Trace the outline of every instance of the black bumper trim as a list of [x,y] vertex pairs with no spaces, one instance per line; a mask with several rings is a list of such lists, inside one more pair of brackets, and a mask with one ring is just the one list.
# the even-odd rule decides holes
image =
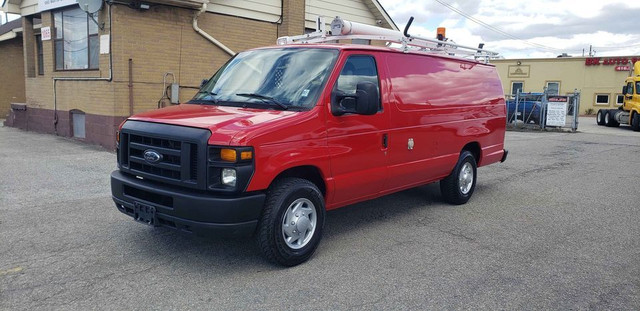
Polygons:
[[500,161],[502,163],[506,161],[508,154],[509,151],[505,149],[503,149],[503,155]]
[[[250,235],[254,232],[261,214],[266,195],[262,193],[234,196],[223,196],[210,193],[186,189],[159,184],[151,181],[141,180],[115,170],[111,175],[112,196],[118,210],[132,217],[134,202],[141,202],[156,207],[157,224],[163,226],[189,232],[220,235],[245,236]],[[173,198],[170,207],[127,195],[124,190],[125,186],[145,192],[149,195],[154,195]]]

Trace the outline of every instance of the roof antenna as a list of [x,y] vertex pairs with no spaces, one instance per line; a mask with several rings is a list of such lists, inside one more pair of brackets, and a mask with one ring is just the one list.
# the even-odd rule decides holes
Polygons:
[[411,25],[414,19],[414,18],[415,17],[411,16],[406,26],[405,27],[404,32],[404,36],[408,38],[410,38],[411,37],[408,32],[409,28]]

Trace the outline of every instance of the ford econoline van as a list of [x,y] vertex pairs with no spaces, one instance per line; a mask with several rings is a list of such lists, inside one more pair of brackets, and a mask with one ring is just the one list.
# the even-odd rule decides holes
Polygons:
[[439,181],[443,200],[453,204],[465,204],[474,193],[478,167],[506,160],[504,144],[506,117],[504,94],[496,69],[492,65],[439,53],[401,50],[389,47],[332,43],[328,44],[294,44],[255,49],[239,53],[220,68],[189,102],[132,116],[123,123],[118,134],[118,169],[111,174],[112,195],[118,210],[148,225],[168,227],[187,232],[223,235],[254,235],[264,256],[275,263],[290,266],[304,262],[313,254],[321,239],[327,211],[414,187]]

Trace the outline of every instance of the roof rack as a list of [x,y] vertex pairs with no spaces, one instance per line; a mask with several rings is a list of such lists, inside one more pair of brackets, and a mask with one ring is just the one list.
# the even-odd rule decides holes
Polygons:
[[378,41],[400,44],[399,49],[406,53],[410,51],[423,51],[431,53],[442,54],[467,58],[472,58],[477,61],[483,61],[488,64],[489,59],[497,58],[500,53],[485,50],[483,49],[484,43],[480,43],[477,48],[460,45],[450,41],[442,36],[443,40],[434,39],[409,35],[408,30],[414,19],[411,16],[403,32],[383,28],[360,23],[353,22],[336,17],[331,23],[331,31],[327,32],[323,16],[316,19],[316,31],[305,35],[280,37],[276,40],[278,45],[293,44],[326,43],[335,43],[339,40],[354,39],[358,39]]

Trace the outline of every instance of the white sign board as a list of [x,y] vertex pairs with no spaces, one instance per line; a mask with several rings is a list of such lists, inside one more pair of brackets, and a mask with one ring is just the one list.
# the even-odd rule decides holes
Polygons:
[[76,0],[38,0],[38,12],[46,11],[66,6],[77,4]]
[[51,40],[51,29],[48,25],[47,27],[42,27],[41,30],[41,40],[45,41],[47,40]]
[[100,54],[109,54],[110,46],[109,34],[104,34],[106,35],[100,35],[99,39],[100,49]]
[[548,102],[547,106],[547,110],[546,125],[549,126],[565,126],[566,120],[567,106],[567,102]]

